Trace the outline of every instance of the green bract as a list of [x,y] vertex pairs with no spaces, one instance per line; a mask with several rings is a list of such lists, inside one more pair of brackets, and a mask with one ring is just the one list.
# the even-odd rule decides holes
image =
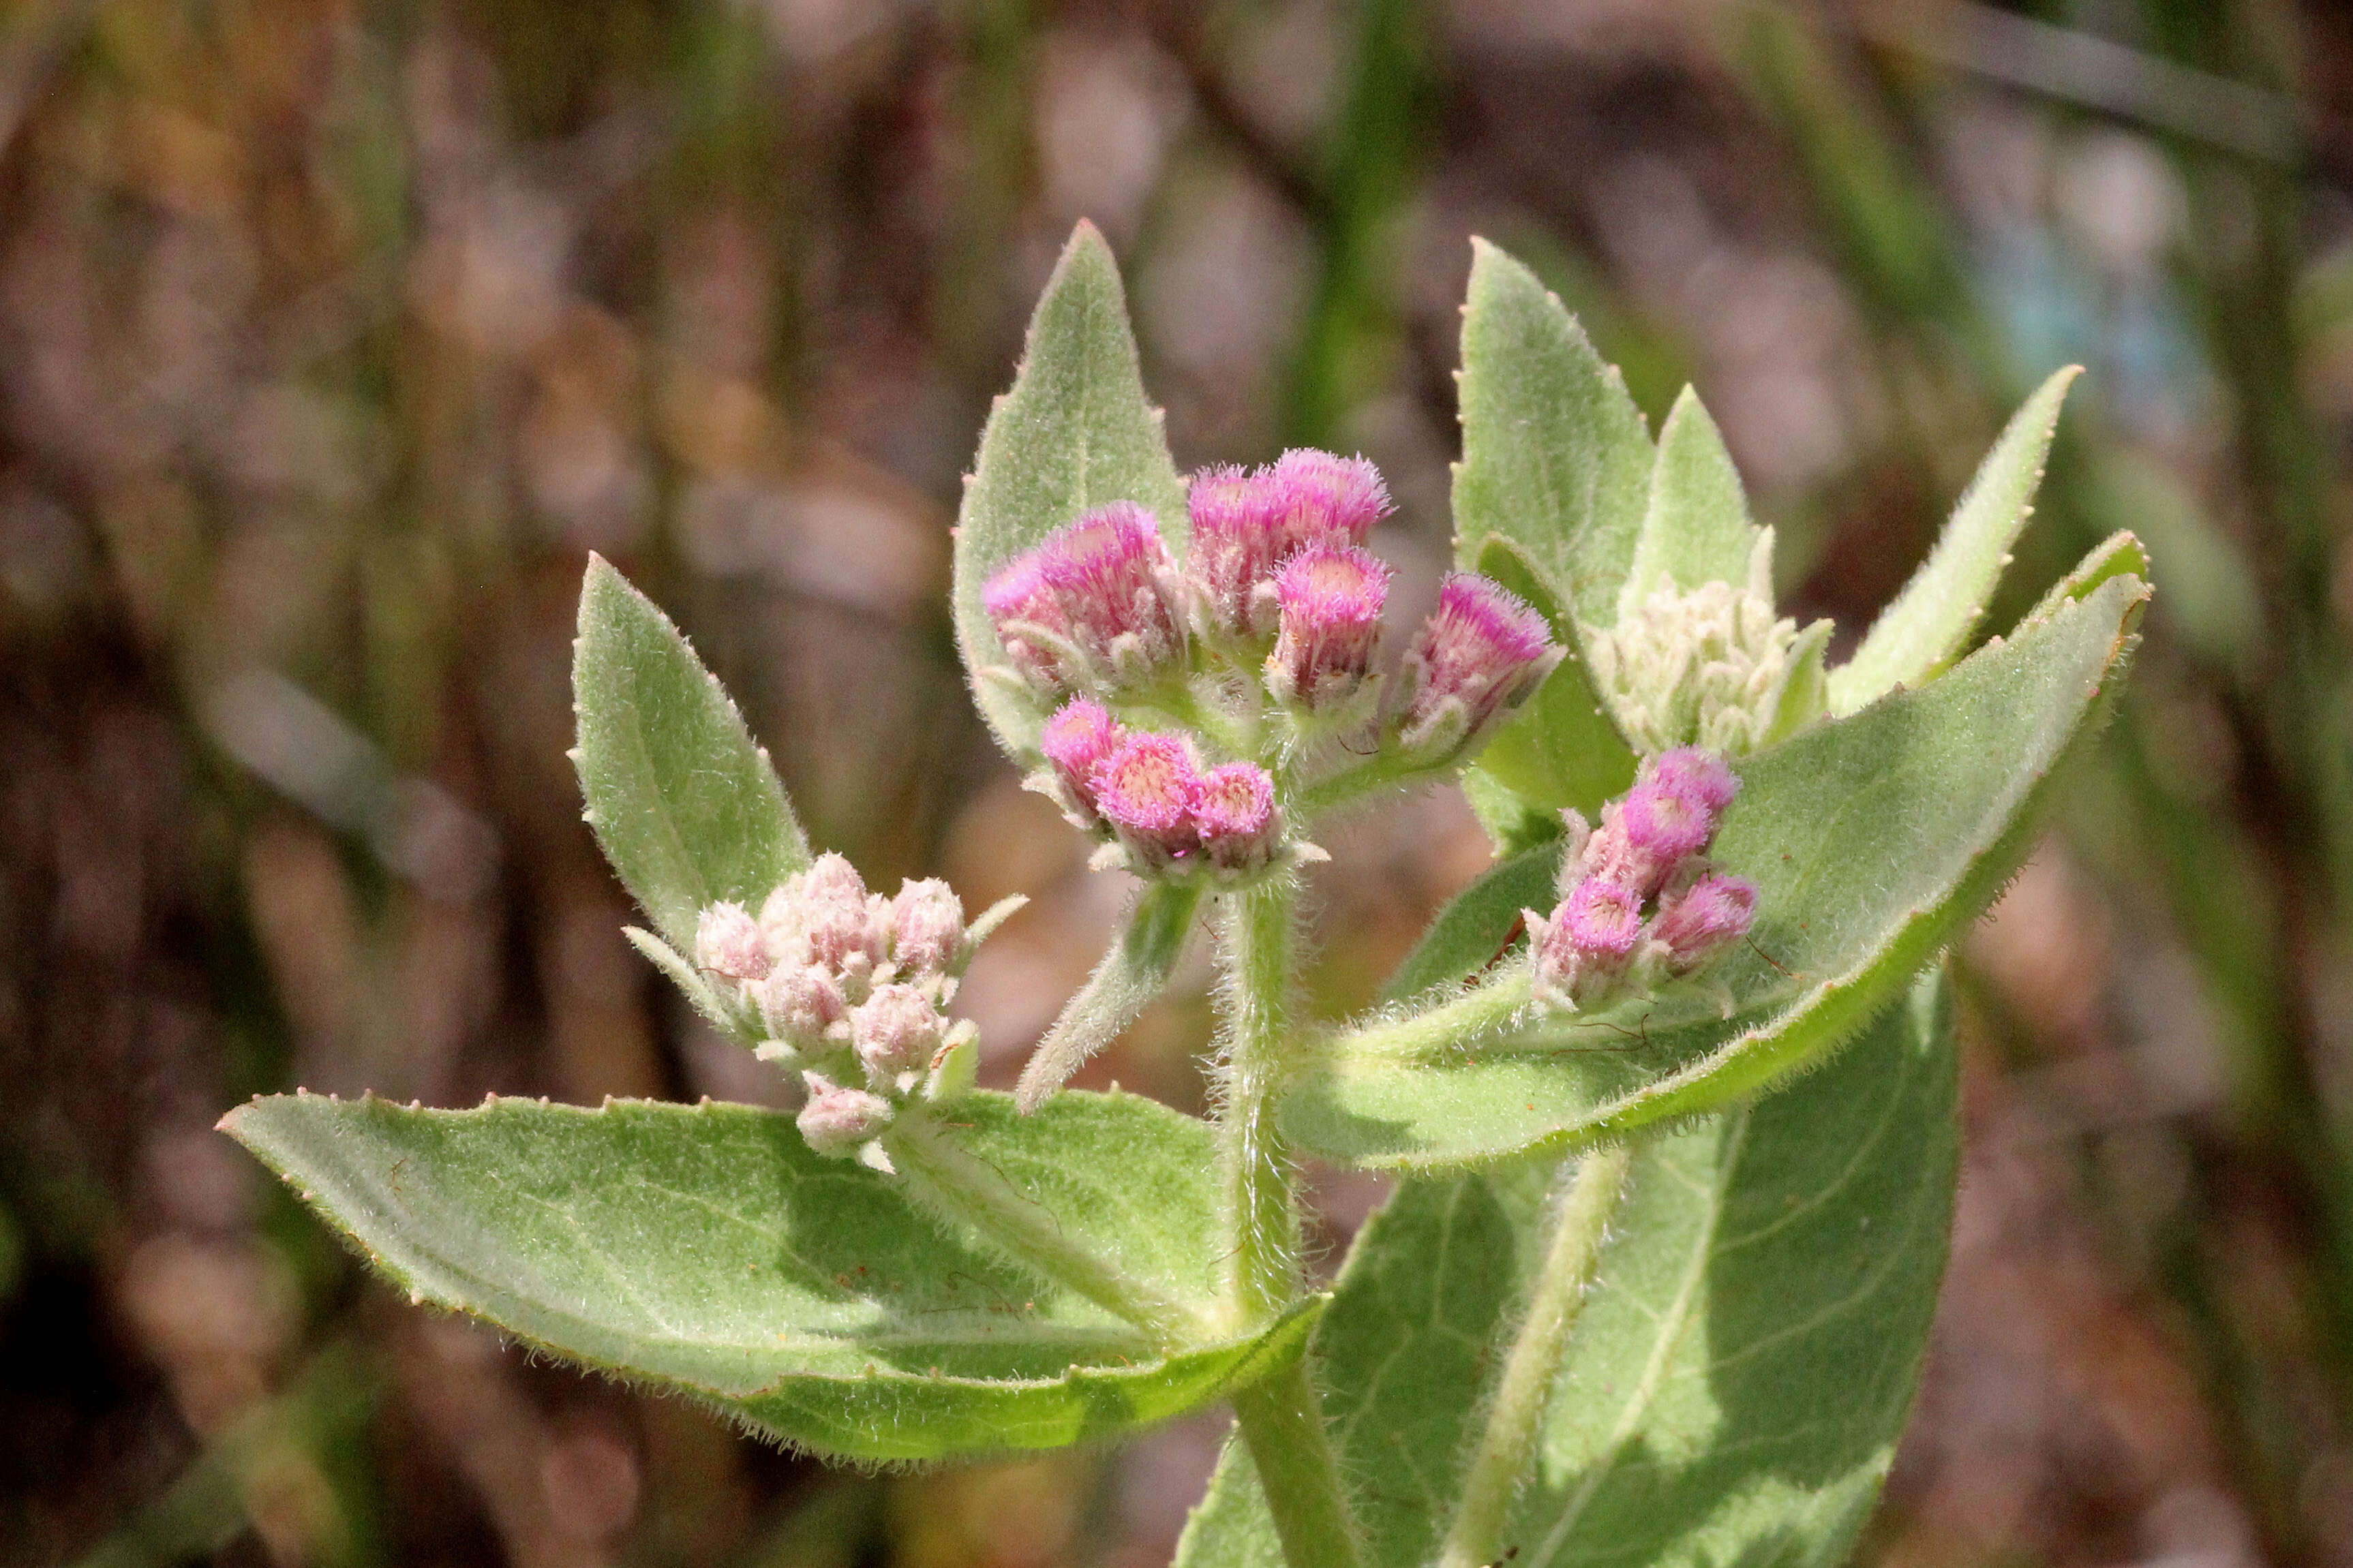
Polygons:
[[[766,1436],[855,1461],[915,1460],[1090,1441],[1229,1396],[1240,1428],[1179,1552],[1187,1568],[1827,1565],[1847,1549],[1875,1496],[1910,1402],[1947,1245],[1957,1163],[1953,1040],[1938,957],[2017,867],[2042,802],[2114,701],[2149,592],[2140,543],[2111,538],[2005,636],[1968,648],[2031,505],[2071,371],[2047,381],[2005,430],[1928,559],[1842,667],[1828,665],[1831,627],[1779,616],[1760,530],[1716,426],[1687,390],[1653,440],[1619,378],[1525,267],[1478,245],[1463,331],[1462,454],[1451,496],[1459,565],[1404,658],[1371,664],[1388,577],[1361,550],[1385,502],[1370,464],[1314,452],[1204,485],[1198,536],[1142,383],[1116,268],[1100,235],[1082,225],[1038,304],[1018,375],[990,414],[955,537],[955,625],[977,704],[1030,782],[1144,881],[1129,917],[1009,1096],[972,1089],[976,1026],[949,1016],[971,952],[1018,900],[971,921],[941,883],[871,890],[839,855],[815,856],[744,721],[667,618],[601,560],[588,568],[575,665],[580,782],[599,843],[655,928],[630,937],[723,1033],[792,1075],[804,1109],[496,1101],[462,1112],[280,1095],[223,1123],[418,1300],[473,1314],[555,1355],[708,1402]],[[1375,792],[1459,777],[1504,857],[1441,913],[1366,1020],[1319,1029],[1300,1010],[1298,900],[1321,814]],[[1167,984],[1197,928],[1219,952],[1212,1117],[1058,1086]],[[1300,1269],[1299,1155],[1404,1174],[1324,1298]]]

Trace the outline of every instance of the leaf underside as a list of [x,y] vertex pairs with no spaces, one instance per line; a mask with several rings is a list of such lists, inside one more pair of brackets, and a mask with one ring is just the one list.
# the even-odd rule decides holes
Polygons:
[[[888,1177],[811,1152],[788,1115],[741,1105],[612,1101],[600,1110],[507,1099],[458,1112],[301,1095],[261,1099],[231,1113],[223,1124],[417,1300],[468,1312],[566,1359],[701,1398],[771,1439],[854,1460],[902,1461],[1096,1440],[1197,1406],[1293,1353],[1322,1303],[1309,1301],[1259,1336],[1165,1355],[1131,1325],[1005,1261],[968,1232],[918,1211]],[[1026,1118],[1003,1095],[976,1094],[956,1107],[965,1148],[992,1163],[1080,1239],[1117,1237],[1124,1259],[1190,1293],[1213,1289],[1219,1266],[1206,1127],[1136,1096],[1070,1093]]]
[[[1957,1072],[1941,975],[1928,975],[1852,1048],[1783,1092],[1649,1143],[1638,1152],[1626,1196],[1556,1381],[1534,1471],[1523,1488],[1502,1543],[1514,1568],[1640,1563],[1648,1568],[1711,1568],[1736,1563],[1822,1568],[1841,1559],[1875,1500],[1912,1402],[1947,1254],[1957,1176]],[[1546,1246],[1539,1222],[1547,1172],[1525,1163],[1486,1174],[1408,1178],[1358,1240],[1312,1345],[1373,1568],[1418,1568],[1431,1559],[1459,1494],[1481,1407]],[[1229,1447],[1178,1552],[1178,1568],[1279,1568],[1281,1552],[1246,1449]]]
[[954,556],[954,609],[960,650],[980,710],[1004,749],[1020,760],[1030,758],[1044,714],[1030,697],[982,678],[982,671],[1005,664],[1004,649],[982,602],[982,588],[997,567],[1087,510],[1121,500],[1138,501],[1155,512],[1173,549],[1181,550],[1187,528],[1185,490],[1166,448],[1160,413],[1145,398],[1116,261],[1097,229],[1083,221],[1073,233],[1032,315],[1023,359],[1012,387],[992,407],[961,505]]
[[737,709],[667,616],[602,559],[591,559],[584,582],[573,669],[578,742],[574,754],[586,805],[586,817],[621,881],[675,949],[691,954],[700,911],[716,900],[758,903],[781,881],[810,862],[808,846],[765,753],[754,743]]
[[2052,773],[2093,728],[2128,655],[2147,587],[2135,576],[2113,577],[2006,643],[1989,646],[1927,687],[1894,695],[1844,721],[1818,727],[1742,762],[1743,790],[1725,818],[1712,858],[1759,888],[1756,929],[1698,984],[1592,1014],[1535,1017],[1515,1032],[1426,1058],[1335,1053],[1303,1076],[1282,1104],[1283,1125],[1303,1146],[1334,1160],[1374,1167],[1430,1168],[1495,1159],[1540,1148],[1560,1152],[1661,1119],[1715,1110],[1849,1037],[1990,900],[2025,850],[2032,811]]

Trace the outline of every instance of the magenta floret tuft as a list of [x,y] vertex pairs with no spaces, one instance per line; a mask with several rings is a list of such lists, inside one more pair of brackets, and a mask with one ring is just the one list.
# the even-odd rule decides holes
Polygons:
[[1525,699],[1558,659],[1546,617],[1490,579],[1477,574],[1456,572],[1441,582],[1437,606],[1419,630],[1406,660],[1411,688],[1402,720],[1402,735],[1409,748],[1458,744],[1481,731],[1498,713]]
[[1292,556],[1274,580],[1274,594],[1280,608],[1280,636],[1266,666],[1270,689],[1279,700],[1315,710],[1334,707],[1359,690],[1369,671],[1389,586],[1390,570],[1368,551],[1326,542],[1309,545]]
[[1272,778],[1266,770],[1252,763],[1238,762],[1222,764],[1207,772],[1195,789],[1191,811],[1195,829],[1208,859],[1223,870],[1247,871],[1264,866],[1275,847],[1278,836]]
[[1668,949],[1668,968],[1678,973],[1694,970],[1724,948],[1746,935],[1753,924],[1757,897],[1756,886],[1745,879],[1714,872],[1663,898],[1652,928],[1652,936]]
[[1739,790],[1740,781],[1725,759],[1714,752],[1696,747],[1683,747],[1661,754],[1652,765],[1651,777],[1662,785],[1718,816],[1728,807]]
[[1173,733],[1133,733],[1093,771],[1090,780],[1097,810],[1145,869],[1167,869],[1189,858],[1198,848],[1193,813],[1202,773],[1189,742]]

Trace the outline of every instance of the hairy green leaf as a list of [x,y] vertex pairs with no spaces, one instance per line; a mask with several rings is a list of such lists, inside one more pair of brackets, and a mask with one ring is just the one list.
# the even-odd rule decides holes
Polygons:
[[1402,1002],[1478,973],[1504,953],[1518,939],[1523,909],[1546,910],[1557,900],[1553,890],[1561,858],[1561,845],[1555,843],[1526,849],[1496,864],[1446,905],[1388,983],[1381,999],[1386,1003]]
[[[1941,975],[1930,974],[1848,1051],[1783,1092],[1644,1145],[1556,1378],[1533,1472],[1525,1481],[1504,1539],[1513,1568],[1640,1563],[1648,1568],[1713,1568],[1728,1563],[1826,1568],[1846,1552],[1877,1494],[1911,1404],[1946,1258],[1957,1176],[1957,1074]],[[1357,1240],[1312,1347],[1366,1539],[1366,1568],[1419,1568],[1432,1557],[1460,1494],[1482,1407],[1543,1253],[1544,1168],[1521,1163],[1489,1174],[1409,1178]],[[1274,1568],[1282,1562],[1247,1451],[1229,1448],[1178,1552],[1178,1568]]]
[[586,817],[620,879],[674,948],[691,954],[700,911],[711,902],[733,900],[756,906],[778,883],[810,862],[809,847],[765,752],[755,744],[735,706],[666,616],[601,558],[592,556],[583,586],[573,669],[578,742],[573,753],[586,803]]
[[981,711],[1004,748],[1019,759],[1030,756],[1043,715],[1029,694],[987,675],[1005,665],[1004,650],[981,601],[984,584],[997,567],[1085,511],[1124,499],[1153,509],[1173,547],[1181,549],[1187,524],[1185,491],[1166,448],[1160,413],[1146,401],[1120,279],[1110,248],[1091,223],[1075,229],[1032,315],[1024,356],[1012,387],[992,407],[964,495],[955,548],[954,610],[960,648]]
[[[611,1101],[599,1110],[507,1099],[458,1112],[301,1095],[266,1098],[233,1111],[222,1123],[417,1300],[472,1313],[552,1353],[704,1399],[770,1438],[853,1459],[914,1460],[987,1449],[1047,1447],[1108,1436],[1203,1404],[1293,1354],[1319,1303],[1312,1302],[1260,1336],[1166,1353],[1131,1323],[1008,1262],[973,1233],[917,1209],[891,1178],[811,1152],[786,1115],[744,1106]],[[1166,1289],[1206,1300],[1219,1277],[1209,1133],[1204,1125],[1135,1096],[1069,1093],[1026,1118],[1003,1095],[974,1094],[954,1107],[965,1151],[996,1168],[1076,1244],[1093,1244]]]
[[1632,783],[1637,761],[1597,692],[1578,650],[1577,631],[1529,560],[1522,544],[1499,537],[1490,537],[1476,553],[1475,568],[1525,599],[1552,620],[1555,638],[1567,652],[1540,689],[1479,752],[1474,767],[1508,790],[1532,812],[1551,816],[1569,806],[1590,815]]
[[1830,673],[1829,705],[1834,716],[1851,713],[1899,685],[1915,686],[1933,677],[1959,653],[1980,619],[2030,514],[2063,399],[2080,367],[2057,371],[2021,405],[1983,462],[1932,552],[1899,595],[1881,615],[1849,663]]
[[1656,590],[1662,575],[1686,594],[1711,581],[1746,584],[1757,531],[1752,524],[1739,477],[1716,426],[1692,388],[1685,387],[1661,428],[1644,521],[1621,601],[1620,618],[1634,600]]
[[2022,854],[2050,775],[2093,729],[2126,665],[2147,589],[2137,577],[2116,577],[2005,643],[1991,643],[1929,686],[1893,695],[1847,721],[1816,727],[1739,763],[1744,789],[1726,816],[1712,853],[1721,865],[1758,885],[1757,920],[1751,936],[1696,984],[1590,1014],[1524,1015],[1511,1028],[1466,1042],[1436,1038],[1408,1018],[1343,1036],[1293,1088],[1282,1109],[1285,1128],[1305,1149],[1354,1164],[1432,1168],[1537,1150],[1561,1152],[1662,1119],[1706,1112],[1753,1092],[1850,1037],[1989,900]]
[[1476,240],[1464,320],[1460,386],[1464,455],[1454,474],[1452,501],[1458,561],[1474,565],[1490,534],[1514,541],[1578,621],[1610,626],[1647,509],[1653,453],[1642,417],[1615,369],[1605,364],[1567,310],[1525,266],[1483,240]]
[[2139,539],[2129,531],[2119,531],[2102,542],[2076,567],[2052,585],[2019,625],[2021,630],[2048,619],[2063,605],[2080,600],[2114,577],[2131,575],[2146,581],[2151,578],[2149,555]]
[[1136,1019],[1166,987],[1193,930],[1203,890],[1199,881],[1163,882],[1146,886],[1085,985],[1071,999],[1023,1068],[1016,1100],[1024,1110],[1034,1109],[1062,1086],[1081,1065]]

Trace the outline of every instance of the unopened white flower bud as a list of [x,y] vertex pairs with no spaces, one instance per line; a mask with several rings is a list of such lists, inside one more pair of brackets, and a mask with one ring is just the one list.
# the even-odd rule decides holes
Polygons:
[[961,965],[965,953],[965,913],[960,901],[948,882],[934,879],[904,882],[892,907],[893,958],[901,975],[949,973]]
[[889,1083],[900,1073],[929,1066],[932,1058],[942,1043],[945,1024],[931,996],[915,984],[893,984],[880,986],[850,1014],[852,1039],[860,1062],[877,1088]]
[[770,972],[771,959],[761,926],[742,904],[720,901],[704,909],[700,917],[696,939],[696,961],[702,969],[732,980],[758,981]]
[[799,1051],[815,1049],[824,1038],[827,1029],[845,1017],[847,1009],[838,980],[824,971],[810,965],[799,964],[777,967],[759,986],[754,994],[763,1020],[773,1037]]
[[864,1090],[835,1085],[818,1072],[803,1073],[810,1096],[797,1118],[797,1126],[813,1152],[829,1158],[847,1158],[890,1125],[893,1116],[892,1105],[881,1097]]

